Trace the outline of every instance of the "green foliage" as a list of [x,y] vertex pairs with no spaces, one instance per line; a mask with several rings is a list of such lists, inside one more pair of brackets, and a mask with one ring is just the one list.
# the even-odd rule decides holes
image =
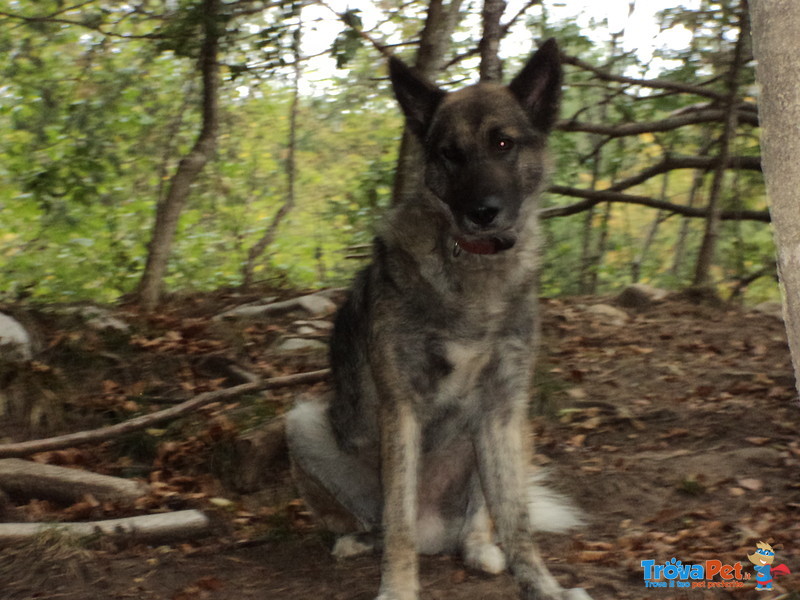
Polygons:
[[[7,58],[0,67],[0,297],[32,297],[44,300],[87,299],[110,301],[134,289],[144,266],[154,213],[179,160],[190,149],[200,123],[197,61],[204,17],[201,0],[145,3],[140,7],[94,0],[69,10],[56,0],[31,2],[0,0],[0,11],[21,17],[0,17],[0,49]],[[241,284],[241,266],[286,199],[290,100],[288,84],[291,36],[297,25],[298,4],[224,2],[218,26],[222,31],[221,128],[216,157],[195,184],[180,222],[166,281],[168,289],[210,289]],[[347,75],[327,82],[324,92],[301,97],[298,117],[296,203],[255,272],[257,279],[279,278],[300,286],[344,284],[360,263],[345,259],[349,246],[370,242],[381,214],[389,204],[402,122],[383,75],[382,60],[352,28],[343,27],[330,52]],[[550,296],[580,292],[578,273],[587,268],[582,242],[588,230],[590,249],[606,244],[590,268],[601,292],[615,290],[632,280],[632,264],[639,260],[640,280],[673,288],[689,280],[703,222],[662,214],[649,248],[643,246],[657,212],[640,206],[617,204],[544,223],[543,291]],[[669,156],[698,156],[719,133],[720,125],[709,124],[609,141],[596,135],[556,132],[551,141],[556,185],[603,189]],[[656,121],[704,100],[687,94],[663,93],[598,81],[589,71],[568,67],[562,114],[564,119],[606,124]],[[663,79],[723,89],[735,16],[726,3],[713,11],[668,10],[662,15],[664,28],[681,25],[695,32],[691,48],[659,50]],[[773,263],[770,230],[760,223],[724,222],[714,276],[721,290],[733,291],[737,282]],[[527,24],[536,37],[556,36],[566,53],[630,76],[647,77],[648,66],[597,41],[574,23],[552,22],[540,7]],[[726,178],[723,209],[764,209],[761,174],[736,172]],[[386,12],[385,35],[394,43],[416,38],[422,25],[425,4],[379,5]],[[688,204],[694,171],[672,171],[664,191],[668,202]],[[458,30],[448,58],[468,52],[475,44],[474,24],[467,19]],[[758,139],[744,126],[733,143],[735,155],[759,155]],[[474,77],[474,59],[457,61],[442,79],[460,84]],[[767,276],[750,286],[748,299],[761,300],[776,294],[773,278]],[[659,199],[663,180],[657,176],[627,192]],[[576,199],[545,195],[544,206],[570,205]],[[740,74],[745,93],[753,87],[754,75],[750,65]],[[695,202],[705,204],[711,177],[706,177]],[[513,73],[526,57],[509,58],[506,73]],[[363,15],[352,9],[345,17],[360,28]],[[22,18],[56,14],[63,22]],[[687,232],[680,251],[677,247],[682,231]]]

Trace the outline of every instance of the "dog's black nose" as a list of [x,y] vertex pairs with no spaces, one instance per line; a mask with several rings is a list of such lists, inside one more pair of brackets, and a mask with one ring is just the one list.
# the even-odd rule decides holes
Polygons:
[[500,211],[500,209],[494,206],[488,205],[483,205],[470,210],[467,214],[468,219],[478,226],[485,227],[489,226],[494,222]]

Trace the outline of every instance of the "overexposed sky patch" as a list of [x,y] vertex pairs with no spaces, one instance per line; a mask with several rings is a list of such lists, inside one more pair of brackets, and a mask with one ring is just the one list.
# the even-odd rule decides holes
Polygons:
[[[693,9],[698,8],[699,0],[635,0],[632,12],[630,0],[543,0],[550,19],[574,21],[586,35],[599,44],[608,44],[613,33],[622,32],[621,43],[624,50],[634,51],[641,62],[650,64],[649,76],[657,76],[659,69],[668,65],[652,57],[657,48],[686,48],[691,40],[691,32],[681,26],[662,31],[656,15],[659,11],[678,6]],[[304,19],[306,26],[303,43],[303,52],[306,56],[324,54],[308,62],[305,79],[305,92],[320,93],[326,79],[336,71],[334,62],[327,52],[342,26],[335,16],[324,6],[313,4],[304,9]],[[508,56],[525,54],[531,51],[536,33],[526,30],[526,19],[522,18],[501,46],[501,52]],[[328,5],[339,13],[349,9],[359,9],[365,29],[369,30],[377,24],[380,14],[370,0],[326,0]],[[527,0],[509,0],[505,20],[517,13]]]

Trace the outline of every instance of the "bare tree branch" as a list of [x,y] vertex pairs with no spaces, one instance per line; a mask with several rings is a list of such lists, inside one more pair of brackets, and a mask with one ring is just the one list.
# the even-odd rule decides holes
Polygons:
[[[708,218],[708,209],[685,206],[657,200],[644,196],[627,194],[610,190],[591,190],[575,188],[564,186],[552,186],[546,191],[555,194],[580,198],[585,200],[566,206],[559,206],[542,209],[539,214],[541,219],[547,219],[576,214],[585,211],[602,202],[614,202],[641,205],[688,217]],[[767,223],[771,221],[769,211],[740,210],[736,211],[722,211],[719,216],[723,220],[749,220]]]
[[[594,133],[611,137],[618,137],[664,131],[670,131],[688,125],[712,122],[723,122],[727,112],[723,109],[706,109],[670,117],[659,121],[649,122],[635,122],[611,125],[573,121],[561,121],[556,124],[556,128],[561,131]],[[750,111],[740,111],[736,114],[738,122],[755,126],[759,126],[758,115]]]
[[[49,23],[74,26],[94,31],[108,37],[112,37],[131,40],[140,39],[163,39],[165,36],[158,34],[121,34],[105,29],[106,23],[97,24],[54,16],[68,11],[70,9],[65,9],[49,15],[39,16],[28,16],[4,11],[0,11],[0,17],[4,17],[14,20],[31,24],[40,23]],[[73,8],[77,8],[87,3],[83,3]]]
[[603,80],[656,89],[672,90],[677,92],[688,93],[710,98],[720,101],[725,98],[725,94],[699,86],[677,82],[658,79],[639,79],[613,74],[602,69],[594,66],[576,57],[567,55],[562,55],[562,62],[575,66],[592,73],[599,78]]
[[[622,191],[638,185],[651,178],[672,170],[685,169],[693,169],[710,170],[716,167],[719,162],[718,157],[669,157],[635,175],[619,181],[608,188],[611,191]],[[761,158],[757,156],[735,156],[729,158],[725,166],[727,168],[761,171]]]

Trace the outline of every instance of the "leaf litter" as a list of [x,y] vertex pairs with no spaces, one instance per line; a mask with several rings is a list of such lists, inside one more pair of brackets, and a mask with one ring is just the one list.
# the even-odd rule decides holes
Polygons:
[[[751,566],[746,558],[758,541],[769,541],[794,574],[775,579],[776,593],[787,595],[800,589],[800,533],[798,407],[782,322],[772,317],[734,308],[715,308],[672,299],[629,315],[626,323],[604,323],[586,310],[596,297],[544,300],[544,342],[536,381],[534,462],[546,466],[552,485],[571,496],[586,514],[586,526],[573,533],[539,538],[550,568],[563,585],[585,587],[595,599],[660,598],[748,598],[749,590],[651,591],[643,586],[641,560],[697,562],[714,559]],[[276,598],[295,600],[314,598],[373,599],[379,581],[379,558],[371,555],[338,562],[328,555],[333,537],[316,529],[313,518],[292,487],[286,456],[271,466],[267,485],[257,492],[239,494],[231,483],[231,444],[240,434],[284,412],[299,394],[324,394],[325,384],[278,390],[205,407],[195,415],[121,440],[34,455],[38,461],[147,480],[152,492],[130,507],[86,497],[69,507],[38,499],[5,503],[4,520],[73,520],[107,518],[196,507],[214,516],[214,536],[160,547],[102,541],[70,541],[0,549],[0,585],[9,600],[28,598]],[[281,336],[297,330],[298,315],[283,315],[221,327],[211,319],[225,308],[254,300],[236,294],[196,296],[175,303],[158,317],[141,316],[131,309],[119,309],[134,331],[127,343],[95,336],[78,366],[67,356],[82,333],[63,328],[50,316],[47,321],[45,352],[31,368],[33,382],[58,383],[58,400],[70,408],[55,429],[68,430],[127,418],[237,383],[236,368],[265,377],[325,368],[324,354],[277,355],[269,350]],[[509,576],[488,577],[465,568],[457,557],[422,557],[422,598],[492,600],[516,597]],[[34,576],[27,576],[21,563],[38,551],[41,558]],[[19,423],[9,422],[4,431],[18,439]],[[30,423],[27,437],[42,436]]]

